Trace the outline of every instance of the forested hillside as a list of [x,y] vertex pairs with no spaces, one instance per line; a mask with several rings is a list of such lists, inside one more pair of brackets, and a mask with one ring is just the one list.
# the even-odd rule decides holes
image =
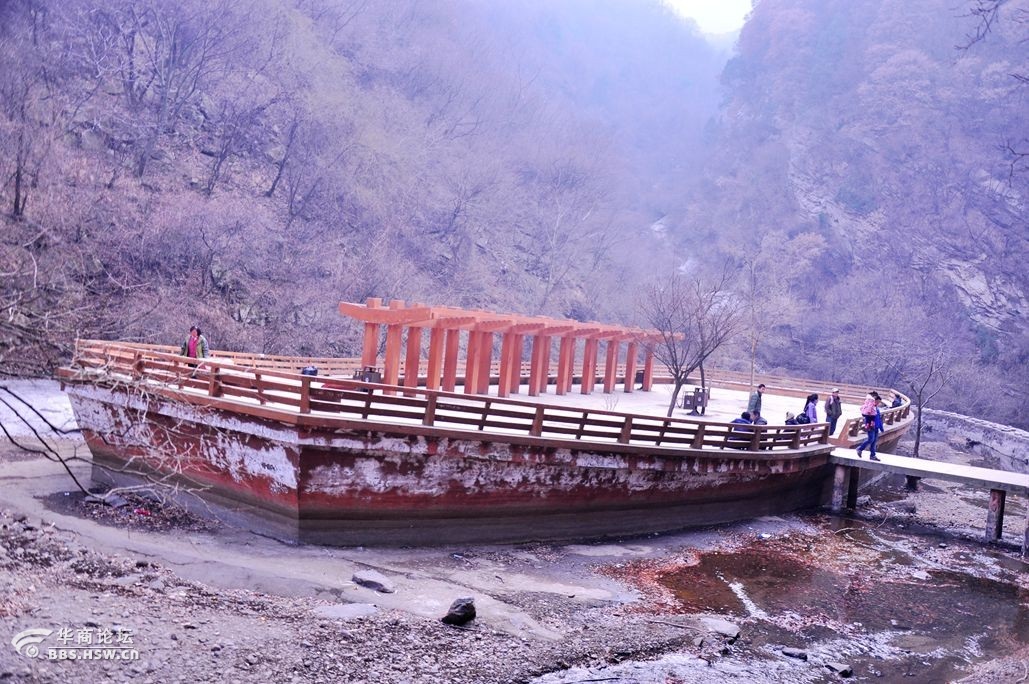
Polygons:
[[43,373],[66,357],[76,335],[177,343],[190,323],[203,325],[216,347],[286,353],[353,354],[357,338],[337,313],[336,302],[372,296],[632,323],[641,286],[682,266],[689,274],[728,262],[738,273],[736,293],[749,311],[749,327],[718,363],[787,371],[849,381],[899,383],[925,375],[919,361],[942,349],[949,382],[936,403],[1021,425],[1027,364],[1026,283],[1027,18],[1025,0],[1001,0],[982,40],[970,41],[984,18],[939,0],[763,0],[757,3],[731,60],[656,1],[450,2],[335,0],[11,0],[0,4],[0,363],[6,373]]
[[[846,377],[906,385],[906,379],[927,375],[920,362],[930,358],[947,368],[948,385],[942,396],[952,408],[1023,424],[1029,350],[1029,330],[1026,326],[1029,242],[1029,157],[1029,2],[947,4],[930,0],[761,0],[741,33],[737,54],[723,72],[729,98],[721,115],[718,139],[700,191],[683,220],[683,241],[698,251],[715,245],[753,274],[760,312],[771,321],[762,337],[765,362],[822,377]],[[976,16],[971,9],[998,6],[999,13]]]
[[152,341],[176,341],[192,321],[200,323],[219,347],[302,353],[353,353],[335,304],[372,296],[588,318],[619,318],[624,282],[638,280],[657,244],[649,227],[681,193],[673,185],[657,183],[652,170],[671,153],[685,160],[698,157],[702,124],[716,111],[719,62],[711,46],[659,4],[580,1],[553,7],[543,0],[514,5],[328,0],[277,1],[17,0],[0,5],[0,164],[3,223],[3,365],[27,370],[54,363],[77,335],[105,335]]

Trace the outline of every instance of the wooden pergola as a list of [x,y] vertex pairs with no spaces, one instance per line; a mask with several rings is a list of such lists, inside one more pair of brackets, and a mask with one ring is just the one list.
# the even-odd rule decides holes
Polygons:
[[[597,378],[600,344],[604,341],[603,392],[614,392],[624,342],[624,392],[633,392],[640,342],[657,337],[658,332],[597,323],[416,304],[408,307],[402,300],[392,300],[384,307],[380,298],[369,298],[365,304],[340,302],[340,313],[364,323],[362,364],[367,367],[377,367],[381,326],[386,326],[386,340],[383,364],[383,383],[417,388],[419,381],[423,330],[430,330],[425,387],[432,390],[454,391],[461,368],[465,394],[487,394],[492,376],[495,335],[501,335],[497,376],[498,396],[505,397],[520,392],[523,374],[522,360],[526,337],[532,338],[528,374],[528,394],[533,397],[546,392],[549,384],[554,341],[558,342],[555,393],[561,395],[570,392],[576,368],[576,357],[580,358],[582,394],[592,394]],[[644,348],[642,390],[650,391],[653,381],[654,360],[652,350]],[[466,352],[463,367],[459,357],[462,333],[466,334]],[[400,379],[401,353],[404,357],[404,378]],[[402,347],[406,329],[406,350]]]

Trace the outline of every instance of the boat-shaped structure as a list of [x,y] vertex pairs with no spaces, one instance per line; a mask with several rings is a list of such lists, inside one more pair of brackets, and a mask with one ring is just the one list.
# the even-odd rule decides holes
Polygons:
[[[825,503],[831,490],[830,451],[858,435],[851,420],[830,436],[828,424],[749,426],[593,409],[359,381],[361,362],[219,353],[197,366],[170,347],[80,340],[73,362],[59,373],[93,457],[94,480],[112,485],[154,480],[185,502],[199,502],[261,531],[301,542],[394,545],[596,538],[658,532],[790,511]],[[894,444],[911,422],[909,402],[888,412],[884,448]],[[796,392],[786,380],[768,378],[769,391]],[[714,373],[712,385],[733,387],[739,377]],[[320,370],[317,376],[301,372],[312,364]],[[860,388],[845,388],[857,398]]]

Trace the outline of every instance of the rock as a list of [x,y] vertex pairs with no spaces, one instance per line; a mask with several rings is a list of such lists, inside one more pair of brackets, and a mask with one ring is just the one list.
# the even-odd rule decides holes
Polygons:
[[783,647],[782,650],[783,655],[794,658],[807,661],[808,655],[805,650],[789,647]]
[[872,500],[870,495],[862,495],[857,498],[856,503],[859,506],[866,506],[870,504]]
[[824,664],[826,668],[842,677],[850,677],[853,673],[852,667],[846,664],[834,661],[828,661]]
[[696,637],[693,641],[693,645],[699,648],[703,646],[705,642],[705,641],[704,637]]
[[735,624],[719,618],[707,616],[700,617],[701,624],[707,631],[727,637],[732,642],[740,636],[740,628]]
[[452,604],[447,614],[441,620],[443,623],[453,625],[463,625],[476,617],[476,612],[474,604],[474,599],[470,597],[457,598]]
[[383,575],[373,570],[367,570],[355,573],[352,577],[352,581],[359,585],[381,593],[395,593],[394,585]]

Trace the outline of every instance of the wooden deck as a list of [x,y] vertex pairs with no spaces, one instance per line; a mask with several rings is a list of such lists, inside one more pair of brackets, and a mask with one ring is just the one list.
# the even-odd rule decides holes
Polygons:
[[[829,462],[836,466],[832,501],[832,508],[836,511],[856,507],[858,470],[864,470],[905,475],[913,485],[922,479],[950,481],[991,491],[987,516],[985,538],[988,542],[1001,539],[1006,498],[1008,492],[1029,498],[1029,474],[921,459],[877,452],[878,461],[871,461],[868,457],[859,458],[853,449],[836,448],[831,452]],[[1022,547],[1022,555],[1029,553],[1029,507],[1027,507],[1026,522]]]

